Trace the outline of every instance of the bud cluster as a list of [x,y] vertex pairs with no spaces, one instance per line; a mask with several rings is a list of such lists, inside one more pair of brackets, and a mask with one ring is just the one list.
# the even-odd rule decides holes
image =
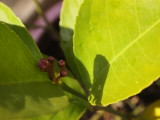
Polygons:
[[59,71],[57,78],[56,76],[55,78],[53,65],[55,60],[52,56],[50,56],[46,59],[40,59],[38,62],[38,67],[41,71],[49,73],[48,74],[48,76],[52,82],[59,83],[59,79],[62,77],[65,77],[67,75],[67,71],[65,69],[65,61],[64,60],[60,60],[58,61],[58,65],[60,69],[60,73]]

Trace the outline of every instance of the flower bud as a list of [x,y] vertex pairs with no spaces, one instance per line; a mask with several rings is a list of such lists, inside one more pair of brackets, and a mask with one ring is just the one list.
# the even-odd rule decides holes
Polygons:
[[51,64],[55,61],[54,57],[50,56],[49,55],[48,60]]
[[66,70],[62,70],[61,72],[60,70],[60,77],[65,77],[67,75],[67,71]]
[[40,59],[38,62],[38,66],[41,71],[47,72],[49,69],[51,65],[49,61],[45,59]]
[[60,68],[64,68],[65,66],[65,61],[63,60],[59,60],[58,65]]

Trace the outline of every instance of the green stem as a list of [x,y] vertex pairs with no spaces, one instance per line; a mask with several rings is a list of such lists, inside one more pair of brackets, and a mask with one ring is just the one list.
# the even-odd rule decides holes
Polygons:
[[87,98],[88,97],[76,91],[70,87],[66,84],[65,83],[61,83],[61,85],[62,89],[80,98],[88,102]]

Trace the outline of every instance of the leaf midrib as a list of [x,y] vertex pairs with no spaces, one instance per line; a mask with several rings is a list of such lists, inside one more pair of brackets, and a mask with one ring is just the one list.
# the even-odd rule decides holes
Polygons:
[[112,59],[111,60],[109,63],[110,63],[110,65],[114,63],[116,60],[117,59],[128,49],[140,39],[153,28],[160,23],[160,19],[158,20],[153,24],[146,30],[135,39],[129,44],[118,54]]

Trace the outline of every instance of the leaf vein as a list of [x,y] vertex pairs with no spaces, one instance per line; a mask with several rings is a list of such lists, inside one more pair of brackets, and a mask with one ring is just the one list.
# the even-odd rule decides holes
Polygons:
[[114,63],[116,60],[118,58],[129,48],[134,44],[140,39],[153,28],[160,23],[160,19],[153,24],[146,30],[135,39],[129,44],[128,43],[128,47],[127,45],[119,54],[116,54],[118,55],[114,57],[110,62],[110,64]]

